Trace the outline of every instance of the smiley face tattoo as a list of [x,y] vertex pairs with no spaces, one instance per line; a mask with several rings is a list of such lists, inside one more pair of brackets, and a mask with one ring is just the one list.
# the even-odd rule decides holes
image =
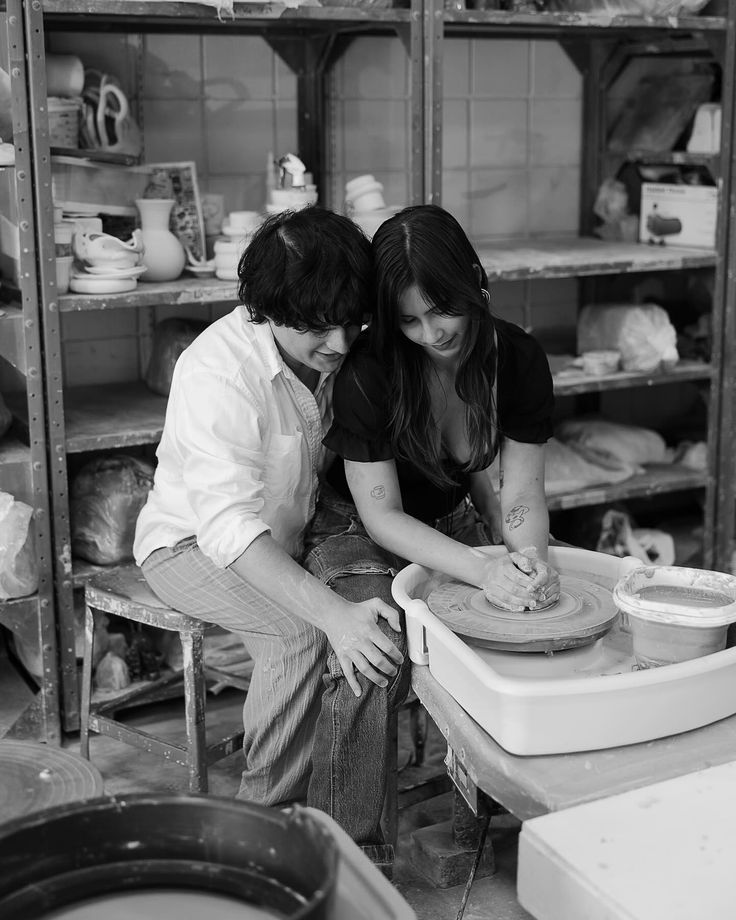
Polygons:
[[504,519],[510,530],[516,529],[519,526],[525,522],[525,516],[529,511],[529,507],[524,505],[517,505],[508,511]]

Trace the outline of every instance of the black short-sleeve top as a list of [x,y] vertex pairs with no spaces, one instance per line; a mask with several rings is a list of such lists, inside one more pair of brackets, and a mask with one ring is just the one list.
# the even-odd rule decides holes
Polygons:
[[[367,341],[364,333],[356,342],[335,380],[333,401],[334,419],[323,443],[338,456],[327,473],[327,480],[340,495],[351,501],[342,461],[371,462],[395,459],[404,510],[418,519],[429,522],[452,511],[469,491],[469,477],[451,460],[445,461],[445,468],[456,485],[443,489],[432,483],[410,463],[395,457],[389,434],[391,399],[388,369],[367,349]],[[538,342],[515,324],[494,317],[498,346],[497,399],[498,417],[497,425],[500,436],[524,443],[544,443],[552,436],[553,386],[547,358]]]

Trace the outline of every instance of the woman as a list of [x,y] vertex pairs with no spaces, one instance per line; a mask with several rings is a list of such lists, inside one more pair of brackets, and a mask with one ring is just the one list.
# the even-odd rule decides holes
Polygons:
[[[544,443],[552,434],[553,393],[549,367],[540,345],[519,327],[492,316],[486,275],[478,256],[458,222],[444,209],[430,205],[406,208],[381,225],[373,239],[378,304],[373,324],[360,337],[337,377],[334,394],[334,421],[324,443],[341,458],[329,469],[312,529],[308,567],[322,578],[354,576],[381,565],[387,578],[406,560],[423,564],[482,589],[490,602],[503,608],[532,610],[559,597],[559,575],[546,564],[549,533],[544,488]],[[473,546],[502,540],[509,552],[493,559]],[[499,494],[497,499],[490,468],[499,455]]]

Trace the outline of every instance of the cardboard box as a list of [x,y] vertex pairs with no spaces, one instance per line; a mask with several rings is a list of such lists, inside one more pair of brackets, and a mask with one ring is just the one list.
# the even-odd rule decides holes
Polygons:
[[718,206],[718,189],[711,186],[702,186],[644,183],[641,188],[641,203],[639,237],[641,242],[665,245],[714,249],[716,242],[716,230]]

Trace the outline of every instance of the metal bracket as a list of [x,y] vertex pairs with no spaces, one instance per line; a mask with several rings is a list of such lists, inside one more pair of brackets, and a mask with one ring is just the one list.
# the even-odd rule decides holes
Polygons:
[[481,811],[478,788],[468,773],[458,754],[448,744],[447,754],[444,761],[449,775],[453,783],[475,817],[479,816]]

